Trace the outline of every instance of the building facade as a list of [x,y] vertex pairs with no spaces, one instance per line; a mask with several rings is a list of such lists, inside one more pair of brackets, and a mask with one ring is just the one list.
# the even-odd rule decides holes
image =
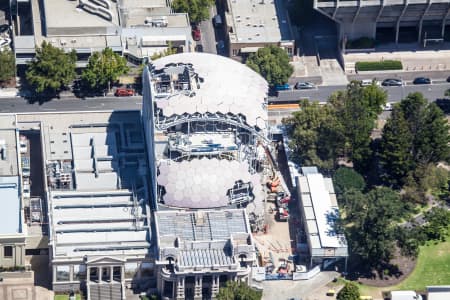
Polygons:
[[336,22],[338,26],[341,39],[351,40],[363,37],[374,38],[383,38],[383,35],[390,35],[392,42],[398,43],[402,35],[412,35],[414,40],[420,42],[424,39],[443,39],[448,28],[450,17],[450,1],[446,0],[428,1],[423,0],[419,1],[398,1],[394,0],[382,1],[342,1],[314,0],[314,8]]

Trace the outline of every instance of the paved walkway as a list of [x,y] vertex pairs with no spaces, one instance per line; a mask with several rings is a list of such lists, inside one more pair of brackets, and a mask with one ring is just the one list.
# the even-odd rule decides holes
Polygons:
[[265,281],[261,284],[264,288],[262,300],[287,300],[291,298],[300,298],[303,300],[312,300],[335,299],[335,298],[326,296],[325,294],[328,289],[326,285],[339,275],[335,272],[322,272],[310,280],[293,281],[291,280]]

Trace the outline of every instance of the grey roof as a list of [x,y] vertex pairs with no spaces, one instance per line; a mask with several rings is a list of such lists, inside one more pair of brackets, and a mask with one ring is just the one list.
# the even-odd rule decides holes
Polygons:
[[233,210],[211,211],[188,212],[182,211],[159,211],[155,213],[155,220],[157,224],[159,238],[166,236],[174,238],[178,237],[185,241],[204,241],[227,240],[235,233],[250,233],[246,220],[245,211],[240,209],[231,209]]
[[144,206],[134,202],[130,191],[84,193],[72,191],[74,192],[51,192],[50,206],[51,212],[51,225],[54,249],[54,258],[61,257],[80,257],[91,254],[98,254],[100,250],[103,255],[113,254],[130,255],[145,255],[148,251],[149,244],[148,225],[145,217],[147,213]]
[[233,264],[234,260],[229,249],[225,248],[226,249],[192,249],[186,250],[184,249],[180,251],[178,262],[180,266],[192,267],[200,265],[204,267],[215,266],[227,266]]
[[103,132],[71,133],[71,141],[76,181],[76,188],[79,190],[115,190],[118,186],[118,177],[117,170],[118,162],[114,161],[118,158],[115,156],[118,151],[116,141],[115,132],[111,130],[107,130]]
[[16,133],[15,129],[7,129],[7,127],[1,127],[0,132],[0,150],[4,151],[3,155],[5,159],[0,159],[0,176],[18,176],[18,159],[17,140]]
[[347,248],[347,243],[345,237],[341,234],[335,232],[332,221],[333,216],[338,212],[338,208],[333,200],[335,199],[334,190],[329,186],[333,184],[330,178],[323,178],[322,174],[313,172],[306,172],[307,176],[302,176],[298,178],[298,188],[303,209],[303,215],[306,219],[306,229],[309,236],[310,244],[311,248]]
[[226,206],[230,203],[226,192],[233,187],[236,181],[241,180],[245,183],[250,182],[252,183],[255,196],[259,199],[263,198],[259,174],[249,174],[249,166],[247,162],[231,161],[224,159],[220,160],[215,158],[212,159],[204,158],[189,161],[185,160],[181,162],[165,161],[161,161],[159,167],[160,174],[157,179],[158,184],[165,187],[166,193],[163,197],[164,204],[169,206],[193,208],[209,208]]
[[251,44],[278,43],[284,40],[292,40],[289,28],[286,10],[283,8],[283,1],[265,0],[248,0],[244,1],[228,0],[229,14],[227,14],[227,25],[234,29],[229,33],[231,43],[242,44]]
[[22,229],[21,224],[23,220],[22,220],[20,212],[21,206],[21,201],[19,195],[19,176],[11,176],[9,177],[0,177],[0,204],[1,202],[0,217],[1,222],[0,231],[0,235],[9,235],[13,234],[22,233]]

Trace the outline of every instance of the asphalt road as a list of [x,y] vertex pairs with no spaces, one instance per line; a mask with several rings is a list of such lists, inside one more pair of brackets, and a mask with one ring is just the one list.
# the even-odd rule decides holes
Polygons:
[[[397,102],[406,97],[409,93],[416,92],[421,92],[429,101],[433,101],[439,98],[443,98],[446,90],[450,88],[450,83],[438,83],[430,85],[407,85],[399,87],[383,87],[388,93],[388,102]],[[319,86],[318,88],[310,90],[298,90],[280,91],[278,97],[274,98],[270,98],[270,101],[276,102],[279,101],[285,101],[303,99],[322,101],[326,101],[332,92],[345,89],[345,86]]]
[[196,42],[198,46],[200,43],[203,47],[203,52],[215,54],[217,54],[216,45],[216,37],[214,28],[212,22],[212,18],[217,12],[216,7],[217,6],[213,5],[210,9],[210,18],[200,23],[199,26],[201,33],[201,41]]
[[137,110],[141,109],[142,103],[142,96],[135,96],[131,97],[102,97],[82,99],[78,98],[66,97],[60,99],[56,99],[40,104],[39,103],[29,104],[28,101],[22,98],[0,98],[0,113],[22,113],[41,112],[84,111],[118,110]]

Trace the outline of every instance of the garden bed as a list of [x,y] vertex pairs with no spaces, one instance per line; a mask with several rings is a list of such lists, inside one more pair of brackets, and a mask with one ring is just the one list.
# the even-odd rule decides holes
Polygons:
[[384,60],[382,61],[370,62],[364,61],[360,62],[356,62],[355,67],[355,68],[357,72],[364,71],[376,71],[397,70],[402,70],[403,68],[401,61],[395,60]]

